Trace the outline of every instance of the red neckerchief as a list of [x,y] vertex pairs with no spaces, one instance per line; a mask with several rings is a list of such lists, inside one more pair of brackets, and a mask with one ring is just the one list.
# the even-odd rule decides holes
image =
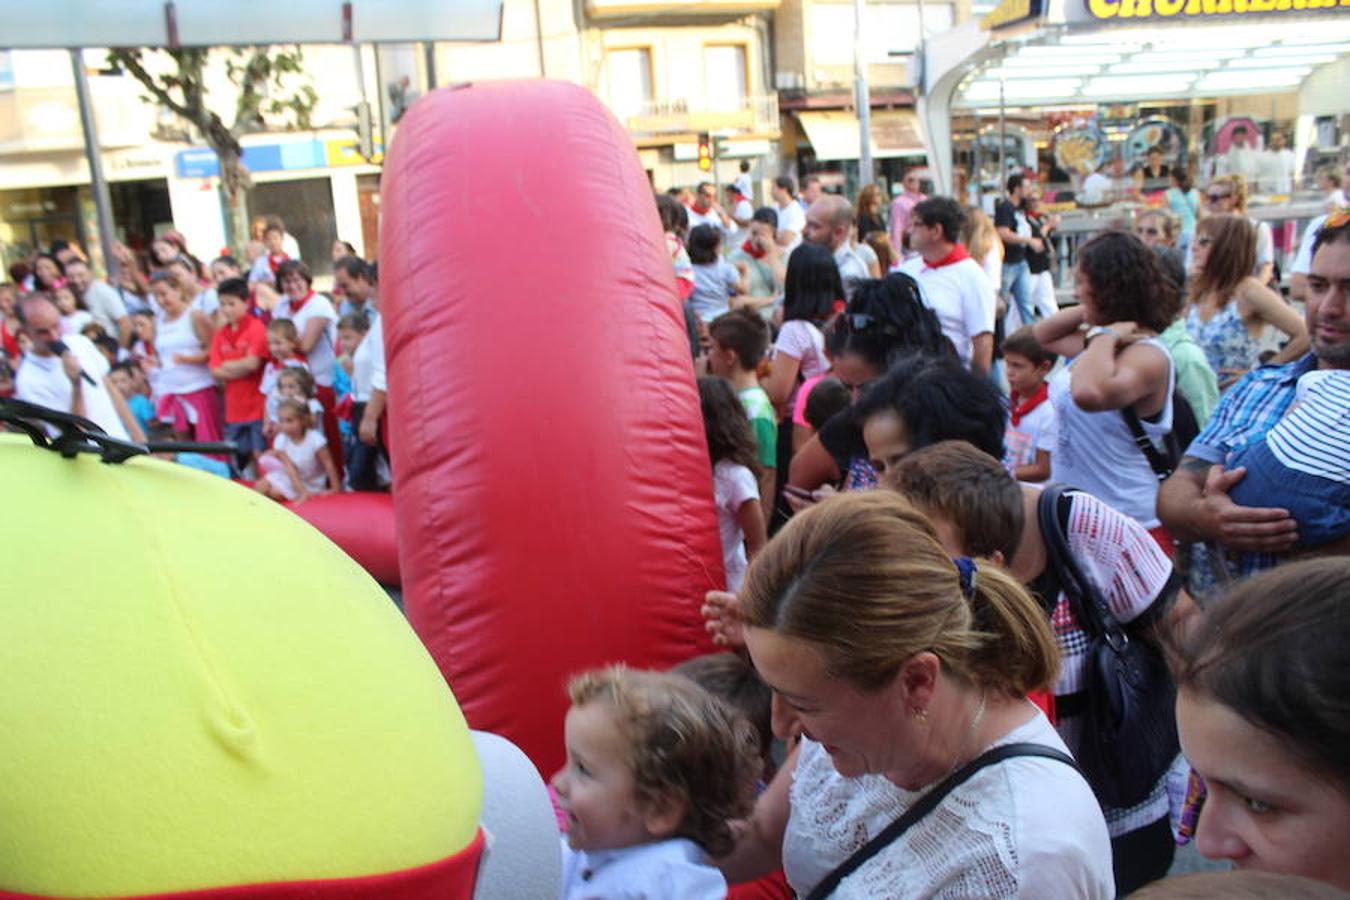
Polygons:
[[1019,403],[1017,394],[1013,393],[1010,414],[1010,421],[1013,426],[1017,426],[1022,418],[1030,413],[1048,398],[1048,384],[1043,380],[1037,391],[1024,401]]
[[958,243],[953,245],[953,249],[943,258],[932,263],[925,262],[925,269],[936,269],[957,263],[970,258],[966,249],[962,244]]
[[289,299],[289,309],[292,315],[299,313],[314,295],[315,291],[311,290],[304,297],[297,301],[293,299]]
[[280,265],[289,259],[287,255],[283,253],[275,255],[268,254],[268,264],[273,276],[276,276]]
[[756,247],[751,240],[747,239],[742,245],[741,249],[750,256],[755,259],[763,258],[767,252]]

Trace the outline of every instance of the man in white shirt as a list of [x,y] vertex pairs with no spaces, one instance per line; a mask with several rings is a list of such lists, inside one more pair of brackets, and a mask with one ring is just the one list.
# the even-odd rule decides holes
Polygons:
[[96,280],[87,262],[77,258],[66,265],[65,272],[75,290],[81,294],[85,306],[95,321],[104,329],[105,333],[116,338],[121,346],[129,347],[132,340],[132,322],[119,293],[107,283]]
[[689,232],[699,225],[709,225],[726,234],[734,231],[735,224],[717,202],[716,189],[710,182],[702,182],[697,186],[694,204],[687,208]]
[[53,301],[42,293],[23,298],[20,307],[24,333],[32,340],[32,349],[24,358],[15,377],[17,399],[89,419],[112,437],[124,440],[145,441],[144,436],[119,391],[110,383],[108,361],[90,340],[78,334],[65,335],[63,340],[60,312]]
[[1222,159],[1222,174],[1235,174],[1242,175],[1248,184],[1256,184],[1259,172],[1259,158],[1257,150],[1249,141],[1249,132],[1245,125],[1238,125],[1231,131],[1229,148]]
[[336,261],[334,265],[334,285],[341,291],[342,301],[337,311],[340,318],[353,313],[362,315],[372,325],[379,315],[375,299],[375,285],[370,264],[356,256],[345,256]]
[[1287,195],[1292,192],[1296,165],[1295,154],[1287,146],[1287,140],[1283,132],[1275,132],[1271,135],[1268,150],[1259,157],[1260,180],[1259,190],[1265,193]]
[[724,207],[732,221],[733,227],[726,237],[725,245],[727,249],[738,246],[748,238],[755,211],[754,206],[735,183],[723,186],[725,206]]
[[851,204],[846,198],[836,195],[822,195],[808,209],[803,234],[804,241],[827,247],[833,254],[847,294],[851,294],[853,283],[869,278],[868,266],[851,246],[850,237],[854,217]]
[[778,221],[776,238],[779,245],[788,253],[800,243],[805,223],[805,212],[795,195],[795,184],[789,176],[778,176],[771,191],[778,216]]
[[819,175],[806,175],[801,182],[801,193],[798,200],[804,211],[809,211],[810,206],[822,197],[823,189]]
[[952,342],[962,362],[977,374],[988,375],[992,364],[994,319],[993,290],[980,264],[972,259],[958,240],[965,216],[958,203],[949,197],[935,197],[915,205],[910,218],[910,246],[920,255],[903,263],[899,270],[918,281],[925,304],[937,315],[944,333]]

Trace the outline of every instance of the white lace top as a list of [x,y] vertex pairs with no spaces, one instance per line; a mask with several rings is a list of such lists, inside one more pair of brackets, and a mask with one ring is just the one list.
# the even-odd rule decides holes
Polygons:
[[[1111,846],[1102,813],[1087,783],[1071,768],[1055,760],[1030,757],[1011,759],[982,770],[954,791],[933,811],[843,881],[834,894],[835,898],[1046,898],[1072,900],[1114,897]],[[836,771],[827,752],[817,743],[803,738],[790,794],[791,810],[783,848],[785,875],[800,897],[880,830],[900,816],[922,793],[903,790],[878,774],[846,779]],[[1040,715],[993,744],[1031,742],[1067,751],[1045,716]]]

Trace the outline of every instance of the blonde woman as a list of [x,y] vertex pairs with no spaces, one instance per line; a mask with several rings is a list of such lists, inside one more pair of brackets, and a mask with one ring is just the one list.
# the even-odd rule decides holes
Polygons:
[[1237,173],[1216,177],[1205,190],[1206,216],[1226,214],[1237,214],[1247,219],[1254,229],[1255,261],[1251,273],[1261,285],[1269,285],[1273,277],[1274,255],[1273,233],[1269,224],[1252,218],[1247,212],[1248,190],[1246,179]]
[[[1065,761],[1065,746],[1044,716],[1025,696],[1054,680],[1059,656],[1046,617],[1025,589],[992,563],[948,556],[929,521],[890,490],[841,494],[794,516],[753,562],[738,604],[744,639],[757,670],[773,692],[773,728],[779,736],[801,734],[800,744],[759,800],[731,855],[719,863],[732,883],[782,868],[797,895],[912,898],[938,896],[1109,898],[1115,896],[1108,836],[1102,813],[1085,779]],[[912,823],[831,886],[841,866],[891,823],[908,812]]]
[[962,229],[961,241],[966,247],[968,253],[983,269],[992,287],[996,308],[999,306],[1002,278],[1003,244],[999,238],[992,220],[978,206],[966,206],[965,211],[965,223]]

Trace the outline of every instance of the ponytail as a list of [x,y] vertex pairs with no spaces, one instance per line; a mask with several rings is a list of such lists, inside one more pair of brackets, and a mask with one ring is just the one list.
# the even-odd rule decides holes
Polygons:
[[1045,613],[1022,585],[991,562],[981,561],[975,565],[972,589],[968,596],[973,616],[973,628],[986,638],[966,659],[970,674],[981,687],[1020,696],[1047,688],[1055,681],[1059,666],[1059,651]]

